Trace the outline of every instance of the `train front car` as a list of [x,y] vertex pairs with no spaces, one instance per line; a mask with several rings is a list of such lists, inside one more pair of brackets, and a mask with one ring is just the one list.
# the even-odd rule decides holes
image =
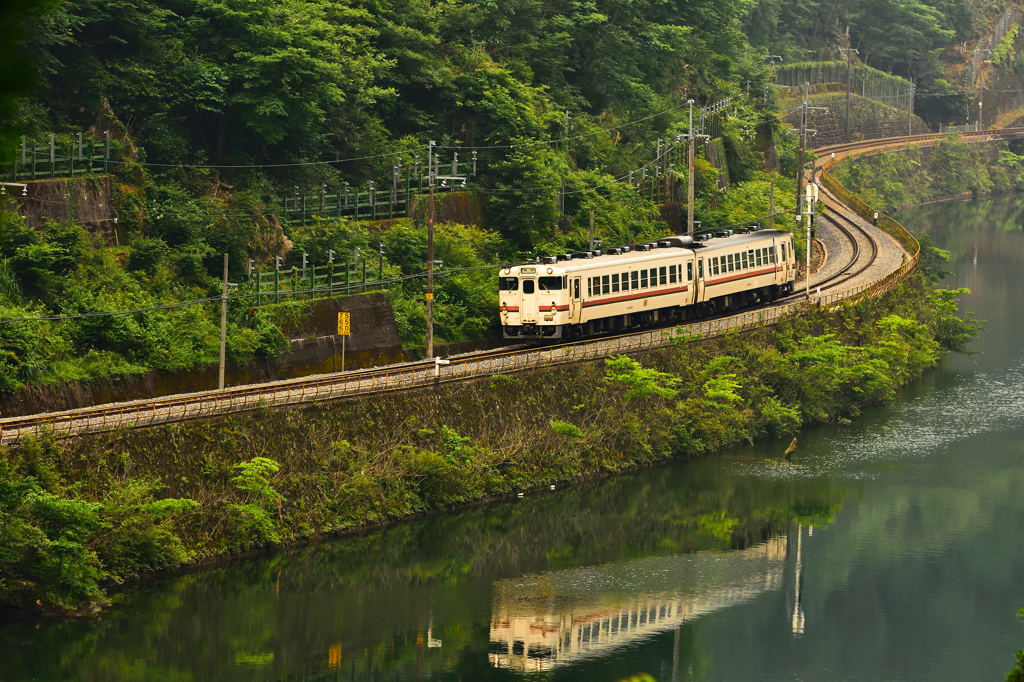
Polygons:
[[[499,310],[504,338],[517,340],[555,339],[563,337],[564,328],[571,323],[572,305],[568,279],[564,268],[556,262],[506,267],[501,270],[499,276]],[[575,300],[579,301],[578,281],[573,283],[577,288]]]
[[579,252],[542,260],[538,263],[504,268],[499,272],[499,300],[501,321],[505,338],[515,340],[536,340],[565,338],[628,330],[685,318],[685,308],[694,302],[694,256],[692,239],[678,235],[647,244],[610,248],[605,254],[598,251]]

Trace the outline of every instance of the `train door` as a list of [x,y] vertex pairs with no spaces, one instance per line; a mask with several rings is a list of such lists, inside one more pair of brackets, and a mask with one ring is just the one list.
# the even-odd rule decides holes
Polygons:
[[705,300],[704,283],[704,258],[699,256],[696,260],[696,277],[694,281],[695,295],[695,301],[698,302]]
[[581,311],[582,307],[581,294],[581,277],[573,277],[570,282],[570,322],[573,324],[579,324],[581,320]]
[[522,324],[534,324],[538,322],[537,282],[536,278],[523,278],[521,281],[521,305],[520,312]]

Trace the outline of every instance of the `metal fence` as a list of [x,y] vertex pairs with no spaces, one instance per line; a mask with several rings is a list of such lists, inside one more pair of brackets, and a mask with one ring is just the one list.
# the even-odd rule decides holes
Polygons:
[[107,172],[111,161],[112,145],[109,132],[104,133],[103,139],[86,139],[84,133],[80,132],[73,136],[59,136],[51,133],[45,141],[31,140],[24,136],[15,150],[13,160],[5,164],[0,172],[5,180],[17,181],[47,179],[69,177]]
[[862,97],[881,102],[900,110],[909,111],[913,105],[913,87],[910,81],[901,77],[858,63],[848,66],[845,61],[824,61],[820,62],[803,62],[778,66],[776,73],[776,84],[791,87],[801,87],[805,85],[842,84],[842,88],[830,86],[826,89],[844,91],[848,78],[850,82],[850,91]]
[[[372,181],[360,186],[351,186],[348,182],[337,186],[322,185],[314,191],[301,191],[297,186],[291,194],[280,195],[274,210],[283,221],[291,225],[308,224],[318,219],[347,218],[374,220],[410,216],[415,196],[428,192],[430,172],[424,159],[417,156],[397,162],[392,168],[390,181],[382,184]],[[435,181],[434,191],[445,192],[467,189],[471,178],[477,175],[479,158],[476,150],[461,156],[456,150],[445,162],[436,156],[432,161]]]

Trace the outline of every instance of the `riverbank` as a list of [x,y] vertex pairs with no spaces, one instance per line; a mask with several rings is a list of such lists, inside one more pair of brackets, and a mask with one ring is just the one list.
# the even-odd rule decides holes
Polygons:
[[955,292],[936,291],[919,275],[886,296],[829,314],[817,311],[772,329],[705,342],[680,342],[671,348],[596,362],[374,398],[244,414],[223,419],[107,434],[67,441],[35,440],[0,453],[0,561],[4,562],[0,599],[5,606],[27,613],[88,612],[103,604],[115,584],[150,572],[190,565],[434,512],[469,503],[707,453],[760,438],[780,438],[779,453],[802,424],[854,418],[864,406],[891,400],[896,390],[936,363],[944,350],[961,348],[972,330],[955,316]]

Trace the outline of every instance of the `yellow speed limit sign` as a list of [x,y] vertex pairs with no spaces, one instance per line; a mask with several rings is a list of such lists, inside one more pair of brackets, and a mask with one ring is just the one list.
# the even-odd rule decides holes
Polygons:
[[337,319],[337,334],[341,336],[346,336],[351,335],[351,314],[348,312],[339,312]]

